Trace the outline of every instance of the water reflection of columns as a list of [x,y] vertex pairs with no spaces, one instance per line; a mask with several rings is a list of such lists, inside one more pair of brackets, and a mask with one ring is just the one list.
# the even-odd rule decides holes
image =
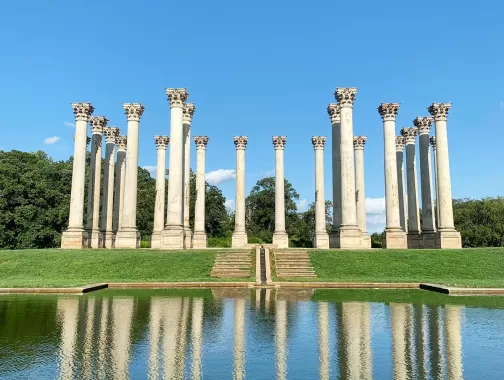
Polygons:
[[445,337],[447,360],[448,380],[459,380],[463,378],[462,357],[461,323],[461,306],[447,305],[445,308]]
[[107,376],[105,374],[106,362],[107,340],[109,321],[108,314],[109,316],[109,303],[107,298],[103,298],[101,302],[100,330],[99,334],[98,351],[98,378],[103,379]]
[[415,340],[416,360],[417,378],[428,380],[427,357],[426,325],[425,311],[423,305],[414,305],[414,322]]
[[199,298],[200,299],[193,299],[192,306],[192,318],[191,335],[192,357],[191,376],[193,380],[199,380],[201,377],[202,349],[202,338],[203,316],[203,299]]
[[285,380],[287,377],[287,308],[287,304],[285,300],[278,300],[275,302],[276,326],[275,340],[276,348],[276,372],[278,380]]
[[113,361],[115,365],[113,372],[113,378],[120,379],[124,379],[129,378],[130,340],[130,333],[132,321],[134,303],[133,298],[114,298],[112,302],[113,337]]
[[330,370],[329,357],[329,329],[328,302],[318,302],[318,315],[319,337],[319,362],[320,366],[319,373],[321,380],[329,379]]
[[182,299],[178,298],[171,298],[162,300],[162,309],[165,310],[163,325],[163,338],[164,360],[163,364],[164,370],[164,379],[170,379],[175,378],[176,373],[175,372],[178,327],[180,323],[182,302]]
[[150,344],[148,363],[148,379],[158,379],[159,375],[159,355],[160,333],[162,313],[160,298],[152,298],[150,305],[149,338],[149,346]]
[[[340,377],[347,379],[360,379],[361,367],[360,347],[361,313],[361,303],[342,303],[341,308],[342,330],[343,346],[339,346],[344,349],[344,360],[340,361]],[[342,363],[345,368],[341,368]]]
[[234,366],[233,379],[245,379],[245,372],[244,368],[245,360],[245,337],[244,333],[245,321],[245,299],[235,299],[234,304]]
[[405,328],[407,312],[407,304],[390,304],[392,339],[393,367],[393,379],[403,379],[407,378],[406,361],[406,347],[405,343],[406,339]]
[[79,302],[78,298],[68,298],[60,297],[57,302],[57,309],[61,327],[61,339],[59,357],[59,379],[72,379],[73,377],[74,358],[75,353],[77,337],[78,310]]
[[371,335],[371,305],[368,303],[361,303],[361,339],[360,343],[361,355],[361,379],[369,380],[373,378],[372,363],[372,358]]
[[181,316],[181,322],[179,326],[179,332],[177,340],[176,369],[175,367],[176,378],[184,378],[185,366],[185,358],[187,338],[187,326],[190,304],[190,300],[186,296],[183,301]]
[[91,370],[93,346],[94,337],[93,334],[94,331],[95,301],[94,297],[90,297],[92,298],[87,299],[87,305],[85,331],[84,345],[83,366],[83,376],[86,380],[91,378]]
[[439,307],[433,306],[429,306],[429,338],[430,360],[431,369],[430,370],[432,379],[443,379],[444,377],[443,343],[443,332],[442,309]]

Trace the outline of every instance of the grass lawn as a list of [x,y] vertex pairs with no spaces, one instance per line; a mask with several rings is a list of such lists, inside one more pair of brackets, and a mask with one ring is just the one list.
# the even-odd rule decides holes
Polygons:
[[312,264],[318,276],[317,281],[335,281],[342,282],[346,281],[359,282],[425,282],[464,287],[504,287],[504,248],[480,248],[476,249],[448,250],[386,250],[376,249],[365,251],[311,251],[310,256]]

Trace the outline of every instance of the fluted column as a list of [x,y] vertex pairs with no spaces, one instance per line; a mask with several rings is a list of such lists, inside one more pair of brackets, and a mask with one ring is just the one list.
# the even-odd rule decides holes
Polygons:
[[206,192],[205,169],[205,157],[206,149],[209,139],[207,136],[195,136],[194,141],[196,145],[196,191],[195,213],[194,220],[194,231],[192,245],[193,248],[207,248],[207,236],[205,230],[205,202]]
[[[113,220],[113,230],[115,235],[116,235],[121,226],[122,218],[122,214],[124,195],[125,178],[126,168],[126,160],[127,140],[127,136],[118,136],[116,141],[117,147],[117,158],[115,166],[115,186]],[[114,238],[114,247],[115,245],[115,236]]]
[[107,125],[108,120],[104,117],[101,116],[91,117],[90,122],[92,130],[92,146],[89,176],[88,193],[87,224],[89,248],[103,248],[103,236],[99,228],[99,223],[101,183],[102,150],[103,130]]
[[403,154],[405,142],[405,138],[402,136],[396,136],[396,160],[397,168],[398,186],[399,202],[400,224],[402,231],[406,232],[408,231],[407,224],[407,205],[405,193],[404,172],[404,158]]
[[364,146],[367,140],[367,136],[355,136],[353,139],[355,158],[355,181],[356,197],[357,219],[358,225],[361,232],[361,248],[371,248],[371,240],[367,232],[366,218],[365,191],[364,166]]
[[315,155],[315,233],[313,239],[313,246],[316,248],[325,249],[329,249],[329,237],[326,230],[325,211],[325,201],[324,178],[324,147],[326,140],[326,136],[312,136],[312,143],[314,147]]
[[332,125],[332,175],[333,197],[333,222],[330,237],[330,247],[335,248],[339,247],[339,230],[341,223],[341,163],[340,140],[340,124],[341,120],[340,115],[340,106],[336,103],[329,104],[327,109]]
[[433,103],[428,109],[429,113],[434,117],[436,138],[436,155],[439,214],[438,238],[436,240],[436,246],[439,248],[462,248],[460,232],[456,231],[454,226],[451,183],[449,161],[447,134],[447,119],[448,113],[451,107],[451,103]]
[[171,142],[169,160],[169,179],[168,190],[167,219],[165,227],[162,233],[161,247],[167,249],[179,249],[184,248],[184,217],[183,213],[184,207],[184,188],[183,184],[184,176],[183,164],[185,155],[184,148],[183,106],[188,97],[188,94],[185,88],[167,88],[166,93],[171,106],[170,127],[170,136]]
[[288,236],[285,230],[285,193],[284,186],[285,182],[284,171],[284,150],[286,142],[286,136],[273,136],[272,139],[275,150],[275,231],[273,235],[273,244],[280,248],[288,248]]
[[61,239],[61,248],[68,249],[80,249],[86,246],[87,242],[87,234],[83,227],[84,203],[85,170],[86,162],[87,128],[89,120],[94,110],[93,106],[89,103],[72,103],[73,112],[75,116],[75,136],[72,177],[71,195],[68,227],[63,233]]
[[396,135],[395,130],[395,120],[400,106],[399,103],[383,103],[378,107],[378,111],[381,116],[383,121],[384,137],[384,158],[385,186],[386,214],[386,224],[383,245],[384,248],[407,248],[407,243],[406,235],[401,229],[400,221],[399,200],[395,139]]
[[432,147],[433,151],[433,164],[434,178],[435,182],[434,185],[435,201],[436,207],[435,205],[436,213],[436,229],[438,228],[439,224],[439,198],[438,194],[437,177],[437,169],[436,162],[437,164],[436,153],[436,138],[437,137],[434,136],[430,137],[430,143]]
[[418,132],[417,128],[401,128],[401,135],[405,138],[406,148],[407,187],[408,201],[408,234],[407,236],[408,248],[422,248],[422,243],[420,231],[420,222],[418,198],[417,171],[416,168],[416,148],[415,143]]
[[232,248],[240,248],[245,247],[248,243],[248,239],[245,227],[245,151],[248,140],[248,136],[234,136],[234,142],[236,149],[236,184],[235,207],[235,224],[232,239]]
[[170,140],[168,136],[154,136],[154,138],[157,150],[156,183],[156,193],[154,215],[154,220],[153,233],[151,237],[151,248],[161,248],[161,232],[164,227],[165,194],[165,190],[166,154],[166,150]]
[[114,168],[115,164],[114,157],[116,140],[119,135],[120,131],[117,127],[111,127],[109,128],[104,128],[104,132],[106,144],[104,178],[104,185],[102,202],[101,221],[101,229],[103,236],[104,248],[113,248],[114,244],[113,219],[114,181]]
[[188,103],[183,105],[183,142],[184,146],[183,169],[183,190],[184,196],[183,217],[184,239],[184,248],[192,248],[192,231],[190,227],[190,147],[191,143],[190,139],[191,133],[191,126],[192,120],[195,110],[195,105],[191,103]]

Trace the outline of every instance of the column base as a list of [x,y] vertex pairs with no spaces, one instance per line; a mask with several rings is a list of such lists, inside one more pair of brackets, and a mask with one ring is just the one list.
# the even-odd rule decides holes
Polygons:
[[329,236],[329,247],[332,248],[339,248],[339,229],[340,228],[336,229],[333,228]]
[[185,249],[189,249],[192,248],[192,238],[193,234],[191,229],[188,227],[184,227],[184,247]]
[[103,247],[109,249],[111,249],[115,247],[115,241],[116,235],[111,231],[104,231],[106,232],[102,232],[103,238]]
[[455,230],[442,230],[437,232],[436,236],[435,241],[436,248],[445,249],[462,249],[461,233]]
[[422,235],[420,231],[417,231],[413,232],[408,232],[407,235],[407,245],[408,249],[419,249],[423,248],[423,239]]
[[362,232],[358,228],[350,227],[344,227],[339,230],[339,248],[344,249],[358,249],[362,248]]
[[161,233],[161,249],[184,249],[184,230],[182,226],[166,226],[164,230]]
[[435,242],[437,233],[435,232],[437,231],[422,231],[422,247],[425,249],[433,249],[437,248]]
[[127,227],[119,230],[116,237],[115,248],[123,248],[136,249],[140,247],[140,234],[138,230],[134,227]]
[[61,249],[82,249],[87,247],[88,236],[86,231],[82,229],[71,229],[69,228],[62,233],[61,240]]
[[328,249],[330,245],[330,241],[329,236],[326,232],[316,232],[313,239],[313,247],[319,249]]
[[161,231],[156,231],[158,232],[153,232],[153,234],[151,236],[151,241],[150,248],[156,249],[160,249],[161,247]]
[[407,249],[407,240],[406,233],[399,229],[389,230],[385,229],[383,238],[382,243],[382,247],[385,249]]
[[364,249],[370,249],[372,245],[371,244],[371,238],[369,234],[365,233],[361,233],[361,247]]
[[247,232],[233,232],[232,237],[232,248],[244,248],[247,246],[248,242],[248,237],[246,233]]
[[90,248],[95,248],[93,249],[99,248],[103,248],[104,244],[103,239],[103,235],[101,231],[97,230],[91,230],[88,234],[88,243]]
[[195,249],[206,249],[207,247],[207,237],[206,233],[202,231],[203,232],[194,232],[192,235],[192,248]]
[[282,232],[274,232],[273,236],[272,243],[278,247],[276,248],[288,248],[289,244],[288,240],[288,236],[286,232],[284,231],[280,231]]

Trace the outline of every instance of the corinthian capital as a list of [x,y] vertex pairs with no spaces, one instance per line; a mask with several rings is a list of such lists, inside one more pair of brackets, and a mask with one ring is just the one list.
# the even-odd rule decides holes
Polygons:
[[186,89],[187,88],[167,88],[166,90],[166,94],[170,103],[170,107],[172,108],[177,107],[182,107],[189,95]]
[[396,145],[396,151],[401,152],[403,152],[404,147],[405,143],[405,138],[402,136],[396,136],[396,141],[395,139]]
[[415,140],[418,133],[418,129],[413,127],[410,127],[406,128],[402,128],[400,132],[401,132],[401,134],[405,139],[406,144],[415,144]]
[[157,149],[166,149],[168,145],[170,140],[168,136],[154,136],[154,138]]
[[199,149],[206,149],[209,139],[207,136],[194,136],[193,139],[195,143],[197,151]]
[[435,121],[446,121],[449,111],[451,108],[451,103],[433,103],[432,105],[428,107],[428,112],[433,116]]
[[246,136],[234,136],[234,143],[237,150],[242,149],[244,151],[248,142],[248,137]]
[[337,88],[335,92],[335,97],[340,107],[353,107],[353,105],[357,91],[357,88]]
[[184,123],[191,123],[195,110],[196,109],[194,104],[192,103],[186,103],[188,104],[183,104],[183,108],[182,106],[183,112],[183,119]]
[[436,150],[436,138],[437,137],[434,136],[430,137],[430,143],[434,150],[435,148]]
[[384,121],[395,121],[400,105],[400,103],[383,103],[378,107],[378,111]]
[[116,140],[120,133],[120,129],[116,127],[105,127],[104,126],[103,131],[107,145],[108,143],[112,143],[115,144],[116,142]]
[[127,147],[127,136],[118,136],[116,139],[116,144],[119,152],[120,151],[126,151]]
[[324,136],[312,136],[312,143],[314,147],[315,150],[322,149],[324,149],[324,146],[327,138]]
[[365,136],[354,136],[353,139],[354,150],[363,150],[364,148],[364,146],[367,141],[367,137]]
[[75,120],[78,121],[89,121],[90,118],[94,111],[94,107],[89,103],[72,103],[73,112],[75,116]]
[[107,126],[108,121],[105,117],[101,116],[95,116],[90,118],[90,122],[92,130],[92,134],[99,134],[101,135],[103,133],[103,129]]
[[327,108],[327,111],[329,116],[332,123],[339,123],[340,121],[340,105],[336,103],[330,103]]
[[272,140],[275,150],[280,149],[284,149],[284,148],[286,144],[286,136],[274,136],[273,135]]
[[144,106],[138,103],[125,103],[124,102],[123,107],[127,116],[128,121],[139,121],[142,116],[145,109]]
[[430,117],[418,117],[413,120],[413,123],[418,130],[418,135],[430,134],[430,131],[432,122],[432,118]]

